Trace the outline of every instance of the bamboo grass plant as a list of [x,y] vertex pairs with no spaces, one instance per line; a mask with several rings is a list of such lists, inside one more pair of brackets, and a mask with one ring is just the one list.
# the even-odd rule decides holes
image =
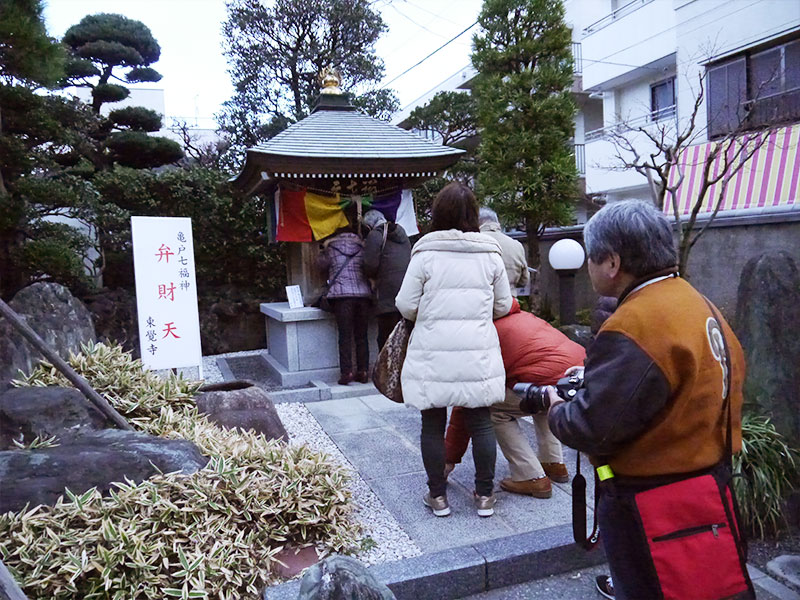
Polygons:
[[733,484],[744,524],[751,534],[762,539],[766,536],[775,534],[787,526],[783,510],[784,500],[798,482],[798,467],[800,467],[800,457],[797,451],[789,445],[766,416],[744,412],[742,424],[742,451],[733,457],[733,467],[734,473],[741,476],[734,477]]
[[[113,599],[212,598],[220,600],[257,597],[264,586],[277,580],[271,571],[277,553],[287,545],[315,545],[324,551],[351,552],[357,548],[359,529],[352,519],[346,472],[330,463],[326,455],[268,440],[258,433],[220,428],[198,413],[192,398],[200,384],[171,375],[165,381],[149,373],[120,348],[89,343],[69,363],[139,429],[162,437],[191,440],[210,458],[208,466],[194,474],[159,474],[141,483],[119,482],[106,498],[94,489],[78,495],[69,491],[53,506],[40,506],[0,516],[0,557],[31,599]],[[16,385],[68,385],[58,372],[44,362]]]

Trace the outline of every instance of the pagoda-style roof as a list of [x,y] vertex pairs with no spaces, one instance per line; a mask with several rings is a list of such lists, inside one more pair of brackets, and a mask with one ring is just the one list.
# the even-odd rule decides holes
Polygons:
[[398,178],[407,182],[409,187],[437,175],[456,162],[464,151],[432,142],[406,130],[363,114],[349,104],[345,96],[322,95],[319,103],[314,112],[264,143],[248,149],[245,165],[233,183],[249,193],[254,193],[264,186],[283,180],[323,178],[327,179]]

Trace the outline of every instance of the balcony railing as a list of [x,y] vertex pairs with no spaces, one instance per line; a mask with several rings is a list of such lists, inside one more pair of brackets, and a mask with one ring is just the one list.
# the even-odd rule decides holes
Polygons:
[[639,8],[653,1],[654,0],[632,0],[632,1],[615,10],[601,19],[584,28],[582,32],[583,37],[584,37],[601,29],[608,26],[620,18],[635,11]]
[[582,74],[582,50],[581,43],[577,42],[572,42],[572,51],[574,62],[574,66],[573,70],[575,74]]
[[576,166],[579,175],[584,176],[586,173],[585,162],[585,144],[575,144],[574,147]]
[[606,138],[613,134],[625,133],[647,125],[675,117],[677,108],[673,105],[634,119],[619,122],[613,125],[592,130],[585,133],[584,139],[586,143]]

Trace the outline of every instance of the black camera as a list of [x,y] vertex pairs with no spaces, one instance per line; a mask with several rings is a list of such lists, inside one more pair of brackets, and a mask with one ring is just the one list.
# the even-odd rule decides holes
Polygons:
[[[513,391],[521,397],[520,407],[520,411],[531,414],[537,414],[541,412],[546,412],[550,406],[550,399],[546,390],[547,386],[540,386],[530,383],[519,383],[513,386]],[[555,386],[557,395],[567,401],[572,400],[584,383],[583,370],[577,373],[560,379]]]

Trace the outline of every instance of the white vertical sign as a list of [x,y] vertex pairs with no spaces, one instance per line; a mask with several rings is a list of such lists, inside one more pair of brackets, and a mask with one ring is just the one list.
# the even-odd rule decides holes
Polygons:
[[201,366],[202,361],[191,219],[182,217],[132,217],[131,221],[141,357],[144,365],[151,369],[160,369]]

